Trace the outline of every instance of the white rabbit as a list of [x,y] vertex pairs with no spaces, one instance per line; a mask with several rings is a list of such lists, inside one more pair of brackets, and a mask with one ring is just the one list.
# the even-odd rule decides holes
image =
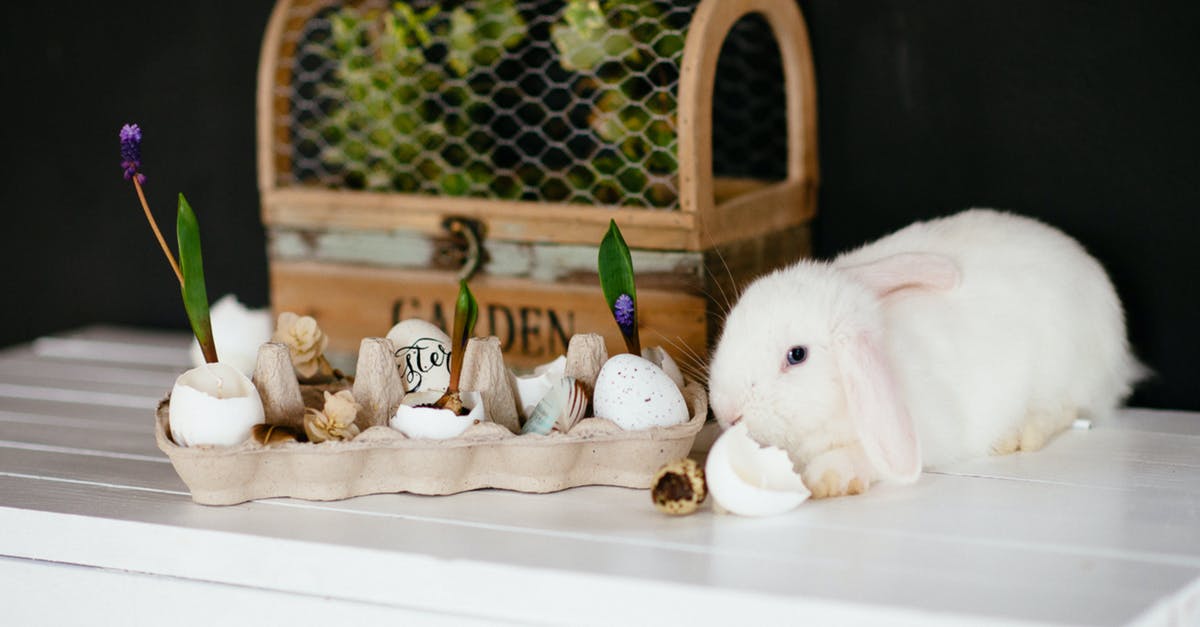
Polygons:
[[722,428],[743,420],[756,441],[785,449],[815,497],[860,493],[874,480],[915,481],[923,468],[976,456],[1038,449],[1081,414],[1100,419],[1122,401],[1145,370],[1129,352],[1121,304],[1104,270],[1074,239],[1034,219],[989,210],[975,209],[933,221],[917,223],[828,262],[804,261],[755,280],[729,314],[710,368],[710,403]]

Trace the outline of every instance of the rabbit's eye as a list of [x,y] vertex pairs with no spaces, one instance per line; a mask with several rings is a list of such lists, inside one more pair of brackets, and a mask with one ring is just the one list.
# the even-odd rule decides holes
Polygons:
[[789,366],[793,365],[797,365],[805,361],[807,357],[807,348],[804,346],[793,346],[786,352],[786,361]]

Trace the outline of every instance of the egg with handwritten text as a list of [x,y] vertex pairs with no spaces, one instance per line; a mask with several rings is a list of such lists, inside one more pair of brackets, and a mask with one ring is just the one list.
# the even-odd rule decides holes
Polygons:
[[595,416],[608,419],[624,429],[631,430],[669,426],[686,422],[689,417],[687,405],[678,387],[662,369],[644,358],[629,354],[618,354],[609,359],[601,368],[594,387],[593,404]]
[[443,391],[449,386],[450,372],[449,358],[452,344],[448,335],[435,325],[421,319],[406,319],[393,326],[386,336],[393,344],[397,366],[400,371],[405,393],[421,391]]

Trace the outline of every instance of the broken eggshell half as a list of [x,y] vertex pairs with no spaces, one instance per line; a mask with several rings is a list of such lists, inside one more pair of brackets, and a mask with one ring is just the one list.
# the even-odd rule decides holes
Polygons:
[[720,506],[732,513],[747,516],[766,516],[784,513],[796,507],[812,495],[796,472],[785,451],[778,448],[761,446],[750,437],[744,422],[730,428],[718,437],[709,452],[705,468],[705,474],[709,493]]
[[554,360],[536,367],[531,375],[515,377],[516,391],[523,417],[528,418],[534,409],[551,389],[563,378],[565,373],[566,357],[560,356]]
[[648,360],[661,368],[666,375],[671,379],[682,392],[685,386],[683,374],[675,361],[662,346],[645,347],[642,351],[642,357]]
[[227,446],[237,445],[249,438],[254,425],[264,422],[264,409],[258,392],[252,382],[234,366],[221,362],[202,365],[185,372],[177,378],[170,395],[169,422],[172,441],[181,446],[196,446],[200,445]]
[[456,437],[473,424],[487,420],[481,395],[477,392],[461,392],[460,396],[464,407],[470,411],[462,417],[451,410],[425,406],[436,402],[442,395],[443,391],[425,391],[406,394],[389,423],[391,427],[414,439],[446,439]]

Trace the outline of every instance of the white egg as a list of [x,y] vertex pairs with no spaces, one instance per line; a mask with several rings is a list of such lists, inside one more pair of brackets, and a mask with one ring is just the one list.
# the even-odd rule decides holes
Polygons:
[[597,378],[593,394],[594,416],[608,419],[625,429],[632,430],[668,426],[684,423],[689,419],[688,407],[679,389],[663,370],[646,359],[626,353],[614,356],[604,363]]
[[784,450],[773,447],[763,447],[749,437],[745,423],[739,423],[724,432],[713,444],[708,454],[705,471],[709,493],[720,506],[733,513],[746,516],[768,516],[790,511],[812,495],[799,475],[794,472],[792,463]]
[[418,319],[407,319],[393,326],[386,336],[394,344],[396,361],[399,368],[405,392],[430,391],[445,391],[449,384],[450,372],[449,361],[452,342],[448,335],[436,326],[426,321]]
[[181,446],[213,445],[218,446],[230,446],[239,444],[249,438],[253,425],[264,422],[264,410],[257,390],[249,378],[230,365],[219,362],[188,370],[178,377],[171,393],[169,409],[169,423],[172,439]]
[[[273,321],[268,309],[250,310],[240,303],[234,294],[228,294],[216,301],[211,308],[210,314],[213,337],[220,362],[231,365],[247,376],[252,376],[256,365],[258,349],[262,344],[271,340],[273,329]],[[193,338],[190,354],[193,365],[197,367],[205,363],[202,351],[198,343]]]
[[430,404],[438,400],[443,393],[436,391],[423,391],[409,394],[404,397],[394,416],[389,420],[389,425],[410,438],[446,439],[458,436],[471,425],[488,420],[478,392],[460,392],[464,407],[471,411],[462,417],[450,410],[431,407],[418,407],[417,405]]

